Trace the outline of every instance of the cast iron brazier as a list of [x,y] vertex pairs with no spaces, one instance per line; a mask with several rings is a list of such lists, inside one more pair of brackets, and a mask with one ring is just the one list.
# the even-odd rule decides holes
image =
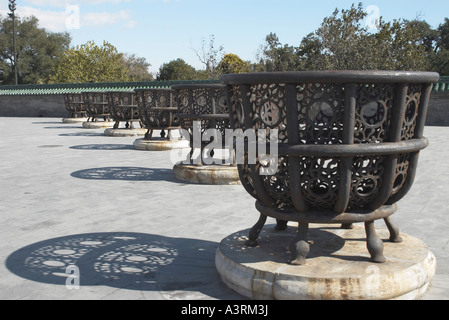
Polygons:
[[390,230],[390,241],[401,242],[399,230],[389,217],[398,209],[395,204],[406,195],[414,180],[420,150],[424,149],[428,144],[423,132],[432,84],[439,80],[438,73],[419,72],[372,71],[323,71],[319,72],[294,72],[235,74],[222,76],[220,80],[228,86],[231,122],[233,128],[261,130],[278,129],[278,150],[277,173],[268,176],[260,175],[258,170],[267,163],[256,161],[254,165],[247,161],[239,166],[241,181],[245,188],[256,200],[256,207],[260,213],[259,221],[251,229],[247,246],[257,245],[257,238],[268,216],[279,220],[299,222],[297,236],[290,246],[291,263],[297,265],[305,264],[310,247],[307,241],[309,224],[317,223],[350,225],[359,222],[365,223],[367,246],[372,261],[381,263],[386,261],[383,252],[383,241],[377,236],[374,226],[374,220],[383,219]]
[[[181,123],[181,127],[189,133],[190,141],[190,159],[192,159],[196,143],[201,150],[198,165],[203,165],[203,157],[206,146],[216,139],[220,138],[221,142],[221,149],[226,149],[225,129],[230,129],[229,112],[226,91],[226,86],[221,84],[181,84],[175,85],[171,88],[177,92],[178,114]],[[206,135],[212,130],[208,129],[214,129],[219,136],[214,136],[201,138]],[[195,135],[194,131],[197,128],[201,141],[195,143],[194,139]],[[210,156],[213,157],[215,150],[209,150]],[[195,122],[198,124],[196,127]]]
[[80,93],[70,93],[64,95],[65,105],[69,115],[67,116],[70,118],[82,118],[86,117],[86,111],[85,104],[83,100],[83,95]]
[[[136,89],[137,101],[139,107],[140,119],[144,126],[148,130],[145,136],[146,141],[152,139],[153,137],[154,130],[161,130],[160,134],[162,139],[169,141],[173,139],[170,131],[180,129],[179,120],[176,115],[177,109],[175,98],[175,90],[161,88],[159,89]],[[165,130],[169,131],[167,136]]]
[[110,114],[110,109],[108,99],[108,94],[104,92],[83,92],[83,99],[85,106],[88,118],[88,122],[97,122],[99,118],[103,118],[104,121],[107,122],[111,121]]
[[113,91],[108,93],[108,100],[110,109],[110,113],[115,123],[113,127],[114,129],[118,129],[121,122],[125,122],[125,129],[134,129],[134,120],[140,123],[140,114],[138,108],[137,97],[135,91]]

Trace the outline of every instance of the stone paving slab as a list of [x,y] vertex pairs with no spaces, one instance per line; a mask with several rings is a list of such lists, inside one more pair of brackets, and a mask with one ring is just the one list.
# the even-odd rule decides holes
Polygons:
[[[104,129],[84,129],[81,124],[65,124],[58,118],[0,118],[0,180],[1,184],[0,213],[0,299],[21,300],[49,299],[54,300],[82,299],[159,300],[247,300],[226,287],[221,281],[214,264],[215,251],[222,239],[235,232],[251,227],[259,217],[252,199],[240,185],[198,185],[181,182],[174,177],[169,151],[152,152],[135,150],[132,145],[137,137],[108,137],[103,135]],[[422,152],[414,186],[407,196],[398,203],[398,211],[393,217],[403,231],[425,242],[436,256],[437,270],[431,287],[422,299],[449,299],[449,193],[447,185],[449,178],[449,127],[426,127],[425,134],[431,145]],[[79,268],[79,289],[73,289],[78,283],[68,268],[70,264]],[[275,225],[273,220],[267,227]]]

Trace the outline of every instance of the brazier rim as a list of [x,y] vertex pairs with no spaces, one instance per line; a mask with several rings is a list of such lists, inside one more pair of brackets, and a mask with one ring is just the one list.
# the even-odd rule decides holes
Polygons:
[[156,91],[162,91],[173,92],[174,90],[170,88],[137,88],[132,91],[134,92],[139,92]]
[[181,84],[173,85],[170,87],[174,90],[183,90],[202,89],[225,89],[227,85],[219,83],[217,84]]
[[273,72],[248,73],[232,74],[228,74],[220,76],[220,81],[227,85],[255,84],[278,83],[308,83],[312,82],[325,83],[392,83],[398,82],[419,83],[435,83],[439,81],[440,77],[438,73],[421,71],[402,71],[358,70],[336,71],[295,71]]

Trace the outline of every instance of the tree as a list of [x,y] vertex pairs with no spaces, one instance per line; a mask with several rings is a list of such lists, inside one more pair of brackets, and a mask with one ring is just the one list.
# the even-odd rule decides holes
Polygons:
[[445,17],[445,22],[440,25],[437,30],[437,33],[435,49],[430,59],[431,68],[442,76],[449,76],[449,19]]
[[300,69],[300,65],[297,53],[295,47],[287,45],[288,44],[282,45],[279,40],[279,39],[275,33],[271,33],[266,36],[266,44],[260,47],[258,57],[258,63],[255,67],[257,71],[273,72],[278,71],[295,71]]
[[250,63],[249,63],[241,59],[238,55],[230,53],[229,54],[225,54],[218,66],[218,68],[221,74],[238,73],[250,72],[251,68]]
[[368,34],[366,29],[362,25],[364,19],[366,15],[362,8],[361,3],[357,9],[353,4],[350,10],[341,10],[335,9],[333,15],[324,19],[320,27],[315,31],[316,39],[320,41],[321,52],[325,59],[327,68],[339,70],[352,68],[359,69],[365,69],[367,64],[366,55],[368,40]]
[[152,65],[147,62],[145,58],[141,57],[137,57],[134,53],[130,55],[126,54],[123,57],[123,62],[127,70],[128,75],[130,81],[150,81],[154,80],[152,74],[147,69]]
[[209,42],[207,46],[206,41],[203,37],[202,42],[202,46],[200,50],[195,50],[196,55],[205,68],[204,72],[198,72],[198,76],[201,78],[210,79],[218,79],[220,76],[220,70],[218,67],[219,63],[222,59],[224,52],[223,46],[219,46],[218,48],[215,48],[215,39],[214,35],[210,35]]
[[159,72],[157,76],[157,81],[183,80],[195,80],[197,77],[197,72],[195,68],[186,63],[183,59],[179,58],[180,59],[173,60],[169,62],[164,64],[160,67]]
[[[49,32],[38,26],[38,19],[32,16],[24,19],[16,18],[16,47],[18,74],[18,80],[19,84],[37,84],[48,83],[58,64],[64,53],[70,47],[71,38],[68,33],[55,33]],[[4,18],[0,16],[0,67],[4,72],[4,79],[3,84],[14,84],[13,63],[12,32],[12,20],[9,18]]]
[[323,70],[327,69],[340,70],[373,70],[377,69],[390,70],[428,70],[428,47],[432,42],[431,38],[423,40],[425,25],[416,21],[395,20],[386,23],[381,17],[378,25],[379,29],[377,33],[370,33],[364,23],[367,13],[363,10],[362,3],[357,6],[353,4],[349,10],[335,10],[332,16],[325,18],[319,28],[303,40],[299,48],[300,58],[303,62],[306,69]]
[[427,52],[434,51],[436,50],[438,45],[437,42],[439,34],[438,30],[433,29],[427,22],[417,18],[413,20],[404,20],[405,25],[414,30],[416,35],[416,39],[414,39],[417,44],[422,44]]
[[312,32],[302,39],[302,40],[297,52],[300,60],[299,65],[302,70],[323,70],[330,69],[330,63],[327,57],[322,54],[324,48],[322,43],[317,35]]
[[440,24],[439,28],[438,26],[438,31],[437,44],[440,49],[444,49],[449,50],[449,19],[447,18],[446,17],[444,23]]
[[90,41],[85,44],[70,49],[66,51],[59,64],[52,82],[67,83],[102,82],[120,82],[129,80],[128,72],[124,63],[123,54],[118,52],[116,48],[111,44],[105,41],[102,46],[96,45],[94,41]]

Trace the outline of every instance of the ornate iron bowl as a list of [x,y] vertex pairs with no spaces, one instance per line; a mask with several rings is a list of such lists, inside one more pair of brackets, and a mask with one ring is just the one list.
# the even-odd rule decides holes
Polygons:
[[85,104],[83,100],[83,95],[80,93],[69,93],[71,94],[66,94],[64,95],[65,105],[67,110],[69,114],[68,117],[71,118],[76,118],[80,117],[81,118],[86,117],[86,113]]
[[133,121],[140,121],[140,114],[139,112],[136,93],[133,91],[113,91],[108,93],[108,100],[110,108],[110,112],[113,119],[115,120],[114,129],[118,129],[120,125],[120,122],[125,122],[125,128],[130,129],[134,128]]
[[102,92],[83,92],[83,101],[85,102],[85,106],[88,118],[88,122],[97,122],[98,118],[102,118],[106,121],[111,121],[110,116],[110,110],[108,98],[108,93]]
[[[221,84],[181,84],[171,86],[177,93],[178,114],[177,115],[181,122],[181,127],[189,133],[190,139],[191,157],[196,145],[193,140],[195,136],[194,131],[195,128],[199,131],[197,136],[203,137],[208,131],[208,129],[214,129],[221,135],[222,149],[226,149],[225,130],[230,129],[230,125],[228,105],[226,90],[226,86]],[[197,143],[201,150],[202,156],[206,146],[213,142],[217,137],[211,136],[209,141],[202,141]],[[211,157],[215,156],[213,148],[210,152]],[[198,165],[203,164],[201,155]],[[196,127],[194,125],[195,121],[199,125]]]
[[383,242],[377,235],[373,225],[375,220],[384,219],[390,233],[390,241],[401,242],[399,230],[389,217],[397,210],[395,203],[404,197],[412,185],[417,167],[419,152],[429,144],[423,132],[432,84],[440,80],[437,73],[419,72],[372,71],[324,71],[320,72],[291,72],[224,75],[220,80],[228,86],[231,122],[233,128],[261,130],[278,129],[278,146],[277,173],[263,177],[258,170],[268,164],[257,161],[255,165],[247,162],[238,166],[242,183],[246,189],[256,200],[256,207],[261,214],[259,220],[250,232],[248,246],[256,245],[258,236],[268,216],[283,221],[299,221],[297,237],[290,246],[292,264],[304,265],[310,248],[307,240],[309,223],[341,224],[345,227],[358,222],[365,223],[368,250],[372,261],[380,263],[386,260],[383,254]]
[[[136,89],[137,101],[139,108],[140,119],[146,129],[148,130],[144,138],[148,140],[152,138],[154,130],[161,130],[161,138],[169,140],[172,140],[171,130],[175,130],[180,129],[180,121],[176,115],[177,109],[175,98],[175,90],[160,88],[158,89]],[[167,136],[165,130],[169,131]]]

